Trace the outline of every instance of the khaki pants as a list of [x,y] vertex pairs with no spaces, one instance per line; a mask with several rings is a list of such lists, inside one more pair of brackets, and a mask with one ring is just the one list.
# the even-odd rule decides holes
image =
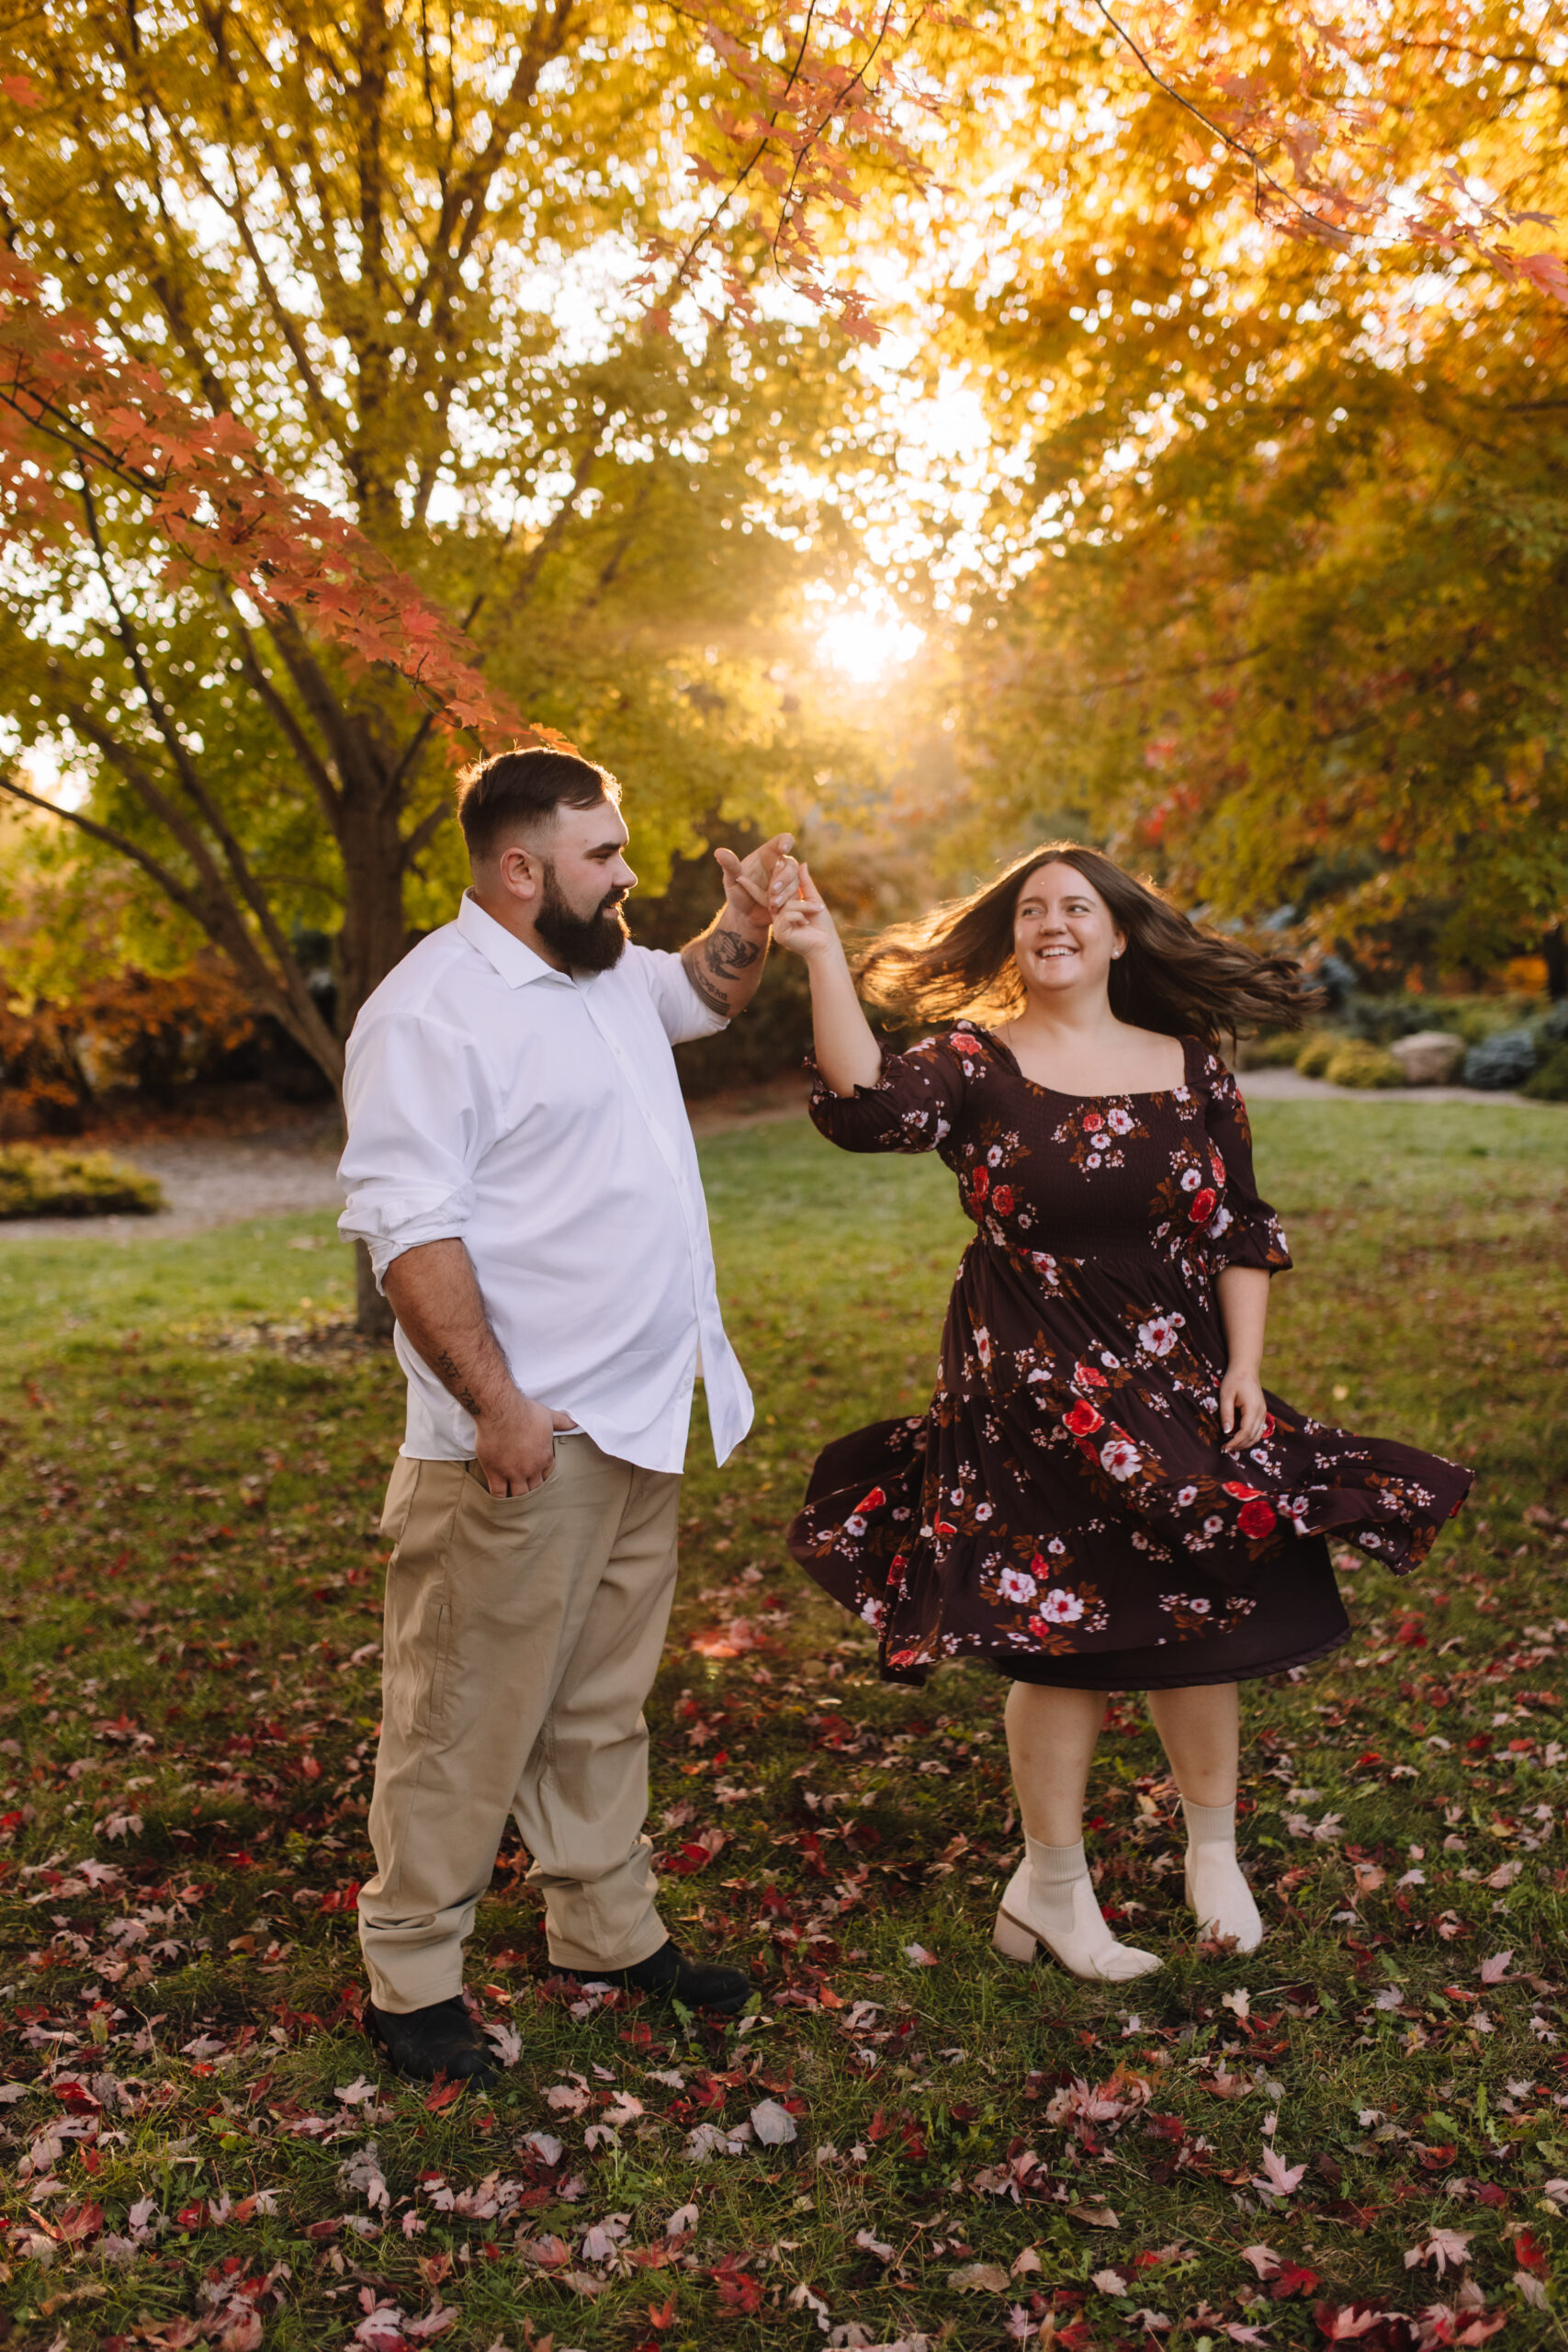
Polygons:
[[381,1531],[396,1542],[387,1577],[381,1734],[368,1826],[378,1871],[359,1894],[359,1932],[376,2006],[402,2013],[451,1997],[462,1987],[462,1951],[511,1812],[533,1861],[528,1882],[543,1891],[550,1959],[558,1966],[586,1971],[634,1966],[665,1943],[646,1836],[648,1733],[641,1708],[660,1660],[675,1582],[679,1475],[648,1472],[604,1454],[584,1433],[557,1437],[555,1471],[534,1493],[495,1499],[473,1464],[399,1457],[389,1487]]

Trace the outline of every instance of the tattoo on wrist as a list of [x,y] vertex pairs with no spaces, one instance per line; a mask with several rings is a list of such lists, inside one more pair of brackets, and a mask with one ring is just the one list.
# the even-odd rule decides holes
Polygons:
[[443,1351],[432,1363],[432,1368],[458,1403],[472,1416],[478,1419],[480,1412],[480,1406],[463,1373],[448,1351]]

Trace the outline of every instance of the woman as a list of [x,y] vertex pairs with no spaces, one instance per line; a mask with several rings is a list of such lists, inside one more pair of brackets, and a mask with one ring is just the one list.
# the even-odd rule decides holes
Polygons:
[[851,1151],[939,1151],[976,1227],[953,1291],[931,1412],[842,1437],[820,1456],[789,1543],[809,1573],[880,1633],[884,1678],[918,1682],[941,1657],[983,1658],[1011,1679],[1005,1721],[1026,1847],[997,1917],[997,1949],[1026,1962],[1042,1943],[1076,1975],[1124,1981],[1160,1964],[1114,1939],[1096,1903],[1082,1846],[1082,1801],[1109,1691],[1145,1690],[1186,1815],[1186,1894],[1202,1932],[1250,1952],[1263,1930],[1235,1847],[1239,1683],[1320,1658],[1349,1635],[1325,1537],[1333,1533],[1401,1573],[1417,1566],[1469,1489],[1472,1474],[1441,1459],[1320,1425],[1264,1391],[1259,1380],[1270,1275],[1291,1264],[1280,1223],[1254,1189],[1247,1116],[1215,1042],[1239,1023],[1298,1023],[1309,998],[1298,965],[1205,935],[1104,855],[1056,843],[1018,861],[990,887],[883,937],[859,967],[868,997],[950,1025],[908,1053],[884,1056],[868,1027],[834,924],[805,866],[783,860],[773,880],[773,935],[808,964],[816,1037],[815,1124]]

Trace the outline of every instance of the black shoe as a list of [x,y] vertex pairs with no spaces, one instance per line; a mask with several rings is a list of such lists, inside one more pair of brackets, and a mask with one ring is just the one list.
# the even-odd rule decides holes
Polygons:
[[604,1983],[646,1993],[652,1998],[678,2001],[690,2009],[707,2009],[732,2016],[745,2007],[752,1989],[747,1975],[738,1970],[693,1962],[686,1959],[673,1940],[668,1940],[661,1949],[640,1962],[623,1970],[571,1971],[584,1983]]
[[440,2075],[487,2089],[500,2078],[493,2057],[468,2012],[461,1996],[407,2013],[389,2013],[367,2002],[364,2012],[367,2031],[403,2077],[427,2082]]

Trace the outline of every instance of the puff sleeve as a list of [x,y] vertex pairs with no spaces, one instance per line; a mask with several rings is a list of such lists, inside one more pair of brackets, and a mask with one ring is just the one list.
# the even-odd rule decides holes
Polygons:
[[1233,1073],[1212,1055],[1205,1074],[1205,1125],[1211,1151],[1223,1166],[1224,1182],[1218,1204],[1205,1232],[1210,1263],[1216,1273],[1232,1265],[1259,1268],[1271,1273],[1289,1269],[1292,1262],[1285,1234],[1272,1207],[1258,1195],[1254,1174],[1251,1133],[1246,1107]]
[[809,1110],[814,1124],[829,1141],[847,1151],[916,1154],[935,1150],[949,1135],[963,1101],[965,1070],[963,1055],[951,1040],[931,1039],[902,1054],[886,1055],[875,1084],[857,1087],[852,1096],[838,1096],[826,1085],[812,1057],[806,1062],[815,1080]]

